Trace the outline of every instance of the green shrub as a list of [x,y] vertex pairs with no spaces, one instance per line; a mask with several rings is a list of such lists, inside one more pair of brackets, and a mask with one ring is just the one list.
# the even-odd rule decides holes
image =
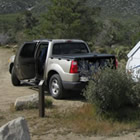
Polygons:
[[94,74],[93,75],[95,81],[90,81],[85,91],[84,90],[84,94],[86,98],[90,103],[94,104],[99,112],[116,112],[123,108],[130,106],[136,107],[140,101],[140,87],[139,83],[134,83],[130,76],[128,76],[124,70],[120,69],[111,69],[107,68],[103,70],[99,70],[98,73]]
[[53,103],[52,99],[46,98],[45,99],[45,107],[49,108],[52,107]]

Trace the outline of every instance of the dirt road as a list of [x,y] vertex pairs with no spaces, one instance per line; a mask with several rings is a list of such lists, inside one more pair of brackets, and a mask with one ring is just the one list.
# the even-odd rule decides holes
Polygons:
[[[9,109],[10,104],[15,102],[16,98],[19,97],[29,95],[35,93],[39,93],[35,90],[33,90],[27,87],[28,86],[24,86],[14,87],[11,83],[11,75],[9,74],[8,67],[8,59],[13,55],[12,50],[0,48],[0,110],[5,110]],[[79,106],[83,104],[82,102],[78,101],[67,101],[67,103],[64,107],[64,109],[68,107],[72,107],[74,103],[74,106]],[[55,105],[60,106],[64,104],[65,104],[66,101],[63,100],[59,101],[55,100],[54,103]]]
[[[10,79],[10,75],[8,71],[8,60],[12,54],[12,51],[8,49],[6,49],[0,48],[0,110],[4,111],[8,111],[11,103],[14,103],[17,97],[23,96],[35,93],[37,92],[34,90],[32,90],[27,87],[19,86],[21,87],[14,87],[11,83]],[[66,130],[60,128],[58,129],[51,129],[44,135],[37,137],[32,137],[33,140],[73,140],[139,140],[140,138],[140,133],[137,129],[137,132],[132,132],[128,134],[122,136],[112,137],[108,137],[100,136],[102,137],[90,136],[84,136],[81,134],[75,134],[71,132],[61,135],[61,132],[63,132]],[[53,104],[54,103],[57,106],[61,106],[59,107],[63,110],[66,110],[73,107],[80,106],[84,103],[80,101],[68,100],[54,100]]]
[[33,93],[36,91],[30,90],[26,87],[15,87],[11,84],[10,75],[8,71],[8,60],[12,54],[13,54],[11,50],[7,49],[0,48],[0,110],[4,110],[9,109],[10,104],[15,102],[15,100],[16,98],[24,95],[28,95]]

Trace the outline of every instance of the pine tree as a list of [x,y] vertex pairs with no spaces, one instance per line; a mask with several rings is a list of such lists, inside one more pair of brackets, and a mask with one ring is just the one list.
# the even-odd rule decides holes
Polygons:
[[47,13],[44,17],[44,22],[42,22],[40,27],[41,32],[39,32],[48,38],[74,38],[86,40],[90,40],[92,38],[93,34],[96,34],[98,30],[97,15],[100,13],[100,9],[98,8],[92,8],[88,6],[87,7],[86,1],[88,0],[52,0]]

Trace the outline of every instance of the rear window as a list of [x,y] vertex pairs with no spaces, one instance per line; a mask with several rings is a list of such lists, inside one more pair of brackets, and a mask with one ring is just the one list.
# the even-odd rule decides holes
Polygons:
[[58,43],[54,44],[53,49],[53,50],[52,54],[55,55],[60,55],[71,54],[75,54],[88,53],[89,52],[86,45],[83,43],[74,43],[70,42],[72,43]]

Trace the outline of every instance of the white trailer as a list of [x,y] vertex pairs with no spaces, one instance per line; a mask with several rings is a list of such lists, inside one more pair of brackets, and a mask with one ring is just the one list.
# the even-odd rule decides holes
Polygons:
[[140,79],[140,40],[134,47],[128,54],[128,56],[127,54],[128,60],[126,66],[126,71],[131,74],[134,81],[138,82]]

